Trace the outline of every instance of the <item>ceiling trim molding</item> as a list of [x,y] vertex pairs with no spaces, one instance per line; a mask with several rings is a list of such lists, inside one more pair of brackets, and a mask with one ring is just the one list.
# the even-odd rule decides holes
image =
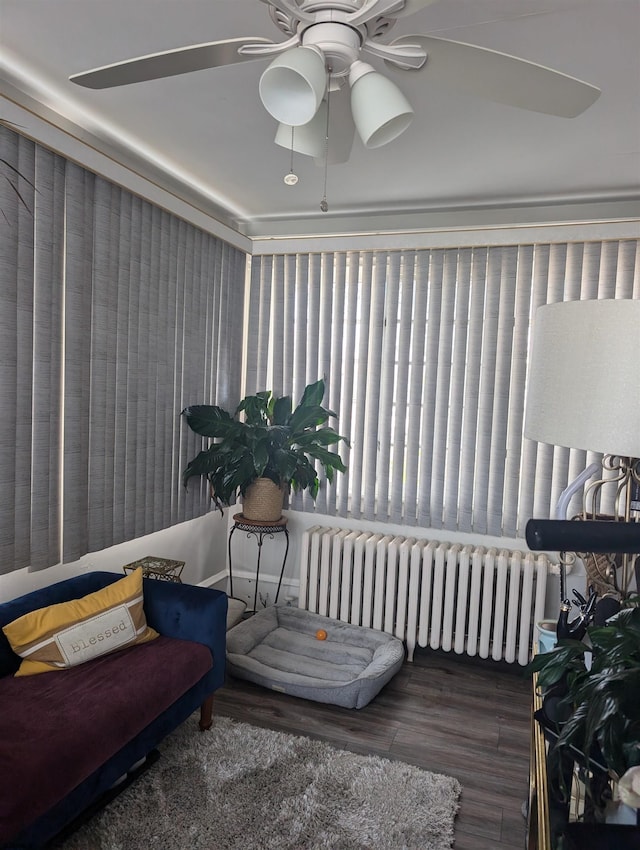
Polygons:
[[105,139],[99,138],[18,89],[5,79],[0,78],[0,117],[15,125],[21,135],[45,146],[79,165],[100,175],[248,253],[252,250],[250,239],[234,227],[228,213],[175,177],[125,146],[113,146]]
[[357,250],[404,250],[551,243],[561,242],[565,243],[630,239],[638,239],[640,235],[640,210],[635,216],[609,220],[563,221],[466,227],[449,227],[391,232],[380,231],[299,237],[277,237],[257,238],[253,240],[251,252],[253,256]]
[[88,113],[64,115],[57,110],[57,91],[46,91],[41,80],[26,76],[7,54],[0,64],[0,117],[17,124],[21,133],[248,253],[252,255],[302,253],[337,250],[402,249],[617,238],[636,238],[640,232],[640,197],[636,188],[615,194],[530,198],[505,198],[489,204],[478,199],[435,204],[429,209],[399,208],[383,215],[369,209],[353,209],[322,216],[310,211],[308,216],[251,216],[221,198],[215,200],[190,183],[187,172],[172,171],[168,164],[151,160],[124,139],[118,140],[115,127],[99,126]]

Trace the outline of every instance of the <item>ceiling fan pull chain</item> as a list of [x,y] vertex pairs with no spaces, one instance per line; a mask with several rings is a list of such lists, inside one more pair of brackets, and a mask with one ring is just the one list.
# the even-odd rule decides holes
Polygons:
[[298,177],[295,173],[293,168],[294,146],[294,136],[295,128],[293,125],[291,128],[291,137],[290,160],[290,167],[289,172],[285,175],[284,180],[285,184],[291,186],[296,185],[298,181]]
[[323,190],[323,197],[319,207],[322,212],[328,212],[327,191],[328,163],[329,131],[330,111],[331,89],[330,84],[332,69],[327,67],[327,87],[326,94],[327,104],[324,149],[324,167]]

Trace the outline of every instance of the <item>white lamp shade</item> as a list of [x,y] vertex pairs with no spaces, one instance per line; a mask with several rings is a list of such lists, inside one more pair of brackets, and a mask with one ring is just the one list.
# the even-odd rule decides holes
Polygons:
[[640,300],[591,300],[556,303],[540,307],[535,314],[525,417],[525,436],[541,442],[627,457],[640,458],[640,358],[639,354]]
[[282,123],[278,127],[275,138],[275,143],[285,148],[307,156],[320,157],[324,155],[327,126],[327,103],[323,100],[311,121],[303,125],[293,127]]
[[[340,91],[331,93],[329,105],[325,98],[314,116],[307,124],[296,127],[280,124],[275,137],[276,144],[300,154],[313,157],[317,166],[324,166],[326,158],[328,166],[347,162],[351,152],[355,130],[350,108],[349,98]],[[327,112],[329,112],[328,147],[327,146]]]
[[414,112],[408,100],[394,83],[358,59],[353,63],[350,75],[351,88],[351,107],[355,125],[365,147],[376,148],[384,145],[396,138],[407,129],[412,120]]
[[292,126],[300,126],[308,123],[315,115],[322,101],[326,89],[327,77],[324,60],[315,48],[301,46],[289,50],[275,57],[260,78],[259,91],[262,102],[266,109],[278,122]]

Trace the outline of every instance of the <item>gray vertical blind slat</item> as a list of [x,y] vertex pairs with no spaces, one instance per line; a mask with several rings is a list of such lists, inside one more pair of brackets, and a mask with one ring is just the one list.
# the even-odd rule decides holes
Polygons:
[[[325,400],[329,409],[338,413],[338,423],[333,419],[326,424],[339,430],[341,401],[344,394],[343,381],[343,356],[344,348],[346,293],[347,254],[341,253],[337,255],[331,254],[333,296],[332,301],[332,311],[330,331],[330,347],[324,367],[328,382],[327,393]],[[327,483],[327,494],[326,509],[328,514],[335,514],[338,509],[338,501],[342,502],[342,475],[336,474],[331,484]],[[340,452],[340,445],[331,448]]]
[[366,393],[364,409],[366,427],[364,444],[363,495],[362,519],[375,519],[377,512],[377,490],[378,448],[381,428],[386,426],[387,416],[382,417],[380,406],[381,386],[384,379],[383,368],[383,352],[385,309],[386,252],[375,252],[371,280],[370,311],[368,317],[362,319],[368,323],[368,346],[362,360],[366,363]]
[[[335,332],[334,328],[343,323],[335,321],[335,301],[340,298],[340,288],[334,274],[336,263],[334,253],[322,253],[320,257],[320,295],[318,353],[315,371],[309,379],[309,383],[322,378],[326,378],[325,400],[331,409],[331,395],[334,391],[332,377],[332,342]],[[315,464],[316,469],[320,482],[320,490],[314,507],[323,514],[329,513],[331,504],[335,505],[333,488],[326,479],[324,472],[319,465]]]
[[[302,344],[299,350],[303,355],[301,361],[302,368],[298,371],[296,376],[298,382],[294,389],[293,396],[293,405],[297,403],[301,397],[305,386],[317,379],[320,359],[320,318],[322,298],[322,278],[323,274],[322,255],[318,254],[313,254],[308,257],[307,274],[307,284],[304,301],[305,315],[305,322],[299,326],[298,332],[302,338]],[[307,490],[296,495],[291,503],[303,509],[310,510],[314,508],[314,502]]]
[[[273,332],[276,337],[282,338],[285,332],[285,293],[284,256],[275,258],[274,273],[272,283],[273,311]],[[273,347],[273,363],[272,372],[273,378],[272,383],[269,387],[277,397],[283,395],[284,378],[284,346]]]
[[418,251],[412,257],[411,263],[407,263],[407,273],[414,279],[414,297],[410,335],[411,340],[410,353],[410,368],[408,394],[408,416],[406,438],[406,444],[404,448],[405,468],[403,516],[405,522],[410,525],[417,525],[417,509],[420,457],[421,453],[420,440],[422,409],[422,388],[425,357],[426,319],[429,289],[429,269],[430,251]]
[[434,458],[440,460],[432,464],[430,496],[432,520],[438,528],[444,525],[446,477],[451,464],[456,467],[460,460],[447,450],[453,411],[450,404],[452,377],[455,308],[457,295],[458,259],[458,251],[448,251],[444,257],[442,284],[439,296],[439,311],[435,318],[438,327],[437,342],[437,350],[434,343],[435,362],[434,367],[435,383],[433,405],[434,414],[432,451]]
[[391,453],[395,420],[398,414],[398,409],[395,403],[396,375],[396,348],[398,325],[398,311],[400,304],[400,277],[399,272],[400,258],[397,252],[380,259],[379,278],[385,280],[384,316],[381,340],[381,373],[378,413],[376,486],[376,519],[388,519],[391,466]]
[[31,567],[38,570],[49,566],[52,558],[62,559],[61,522],[62,517],[60,480],[62,471],[60,453],[62,410],[62,381],[63,301],[62,297],[64,220],[65,164],[63,159],[37,146],[35,169],[35,236],[33,330],[33,399],[31,493]]
[[296,269],[297,263],[295,255],[286,255],[283,259],[283,309],[282,362],[282,384],[279,388],[281,393],[287,393],[294,384],[295,356],[295,326],[296,294],[298,287]]
[[[358,324],[359,266],[359,255],[355,252],[345,254],[345,305],[340,362],[335,364],[334,369],[340,370],[341,380],[337,406],[334,401],[332,408],[339,414],[338,422],[334,424],[340,434],[351,437],[354,418],[353,408],[355,389],[354,353],[356,348],[355,342]],[[349,512],[349,498],[350,492],[349,483],[352,474],[351,465],[351,447],[341,443],[337,449],[348,470],[347,475],[336,474],[338,497],[335,511],[340,515],[346,516]]]
[[502,517],[504,502],[506,456],[505,450],[508,434],[508,419],[514,322],[515,287],[505,282],[516,281],[517,259],[517,249],[513,247],[506,247],[501,250],[496,263],[495,271],[498,296],[496,333],[494,382],[495,390],[493,401],[491,432],[492,437],[489,449],[489,481],[487,503],[487,526],[490,534],[498,536],[502,534]]
[[444,262],[445,256],[442,250],[433,250],[430,254],[429,281],[429,293],[426,320],[425,357],[422,385],[422,415],[420,439],[419,487],[417,503],[417,524],[426,527],[439,527],[438,511],[434,509],[432,498],[434,459],[434,441],[436,414],[437,369],[440,327],[439,320],[440,315],[443,285],[448,282],[443,281]]
[[406,457],[407,434],[409,411],[409,379],[411,368],[411,331],[413,319],[415,288],[413,272],[415,258],[414,251],[401,254],[398,271],[400,279],[400,300],[398,318],[397,351],[397,378],[395,390],[395,404],[396,414],[393,427],[393,447],[391,459],[392,474],[390,484],[391,497],[389,507],[389,515],[392,522],[402,523],[405,502],[404,483],[407,470]]
[[244,394],[255,394],[258,384],[258,332],[260,321],[258,306],[261,288],[260,283],[262,278],[271,268],[273,258],[265,257],[252,257],[250,271],[250,287],[248,301],[245,348],[246,352],[246,368],[244,376]]
[[533,249],[531,245],[518,247],[514,310],[514,327],[511,365],[507,439],[506,444],[504,500],[502,511],[502,524],[503,532],[506,536],[513,537],[524,534],[524,524],[519,525],[518,500],[520,485],[520,462],[522,456],[528,338],[529,334],[529,307],[531,299],[531,278],[533,258]]
[[[0,208],[12,226],[0,225],[0,274],[2,281],[0,288],[0,390],[3,402],[0,406],[0,464],[4,495],[0,503],[0,573],[28,566],[31,560],[31,464],[33,341],[33,297],[34,241],[33,222],[35,167],[35,145],[22,138],[0,125],[0,156],[26,178],[0,179]],[[18,190],[24,200],[23,204],[13,186]]]
[[63,561],[73,561],[89,550],[89,534],[86,507],[89,501],[89,462],[91,378],[91,335],[86,332],[92,325],[92,279],[94,180],[92,175],[72,163],[68,163],[66,172],[67,186],[65,260],[65,341],[64,364],[65,377],[63,494],[64,498]]
[[460,491],[460,467],[462,456],[462,434],[469,321],[471,251],[467,249],[458,251],[456,270],[456,286],[451,288],[454,294],[453,314],[451,318],[453,335],[451,362],[451,380],[447,402],[449,409],[447,428],[446,471],[444,479],[443,523],[446,528],[455,527],[461,505],[467,497],[466,493]]

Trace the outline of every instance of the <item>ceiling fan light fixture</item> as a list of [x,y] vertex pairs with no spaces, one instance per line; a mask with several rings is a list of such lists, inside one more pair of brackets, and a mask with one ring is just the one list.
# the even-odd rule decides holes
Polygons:
[[315,115],[325,94],[327,79],[324,58],[316,48],[303,46],[293,48],[275,57],[260,78],[259,89],[260,97],[265,108],[279,123],[297,127],[308,123]]
[[405,131],[413,120],[414,111],[408,100],[395,84],[366,63],[356,60],[351,67],[349,78],[351,89],[351,108],[357,131],[366,148],[376,148],[391,142]]

